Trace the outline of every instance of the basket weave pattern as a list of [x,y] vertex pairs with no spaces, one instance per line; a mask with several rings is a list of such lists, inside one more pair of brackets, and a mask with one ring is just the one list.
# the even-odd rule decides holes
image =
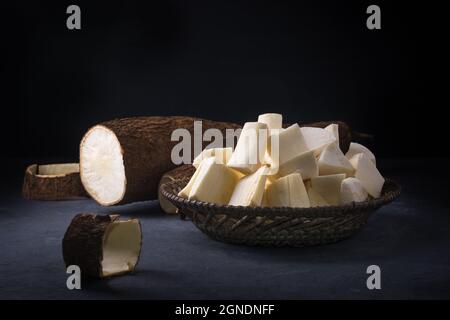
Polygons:
[[392,201],[399,196],[401,189],[399,185],[392,180],[386,179],[380,198],[339,206],[333,206],[306,208],[292,208],[288,207],[270,208],[221,205],[186,199],[176,195],[186,185],[189,179],[185,178],[178,181],[172,181],[161,186],[162,194],[170,201],[185,215],[191,219],[200,230],[212,238],[224,242],[257,246],[291,246],[298,247],[332,243],[350,237],[360,229],[367,221],[370,215],[380,207]]

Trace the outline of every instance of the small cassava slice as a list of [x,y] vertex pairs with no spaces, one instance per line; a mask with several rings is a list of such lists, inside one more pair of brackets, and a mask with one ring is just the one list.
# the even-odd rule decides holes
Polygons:
[[76,215],[71,222],[65,234],[62,242],[63,256],[66,266],[73,265],[79,266],[81,271],[82,276],[98,277],[102,278],[124,274],[133,271],[138,262],[141,250],[142,240],[141,226],[138,220],[134,219],[123,221],[119,220],[119,215],[98,215],[90,213],[82,213]]

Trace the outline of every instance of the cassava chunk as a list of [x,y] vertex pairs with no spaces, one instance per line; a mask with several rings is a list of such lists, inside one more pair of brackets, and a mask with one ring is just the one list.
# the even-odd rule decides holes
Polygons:
[[376,198],[380,196],[382,188],[384,184],[385,180],[371,160],[363,153],[359,153],[352,157],[350,161],[353,166],[355,170],[354,177],[358,179],[361,183],[364,188],[372,197]]
[[364,153],[376,166],[376,159],[374,154],[366,147],[361,144],[353,142],[349,144],[351,145],[350,146],[349,149],[345,155],[348,159],[350,159],[355,155],[359,153]]
[[[193,181],[189,193],[188,199],[224,205],[224,204],[228,204],[234,189],[238,181],[242,175],[238,172],[222,164],[216,164],[214,158],[209,158],[204,160],[203,160],[199,168],[191,179]],[[180,191],[180,196],[183,196]]]
[[62,244],[63,250],[63,256],[66,266],[75,265],[79,266],[81,271],[81,276],[100,277],[106,277],[118,275],[133,271],[138,262],[141,250],[142,238],[141,227],[139,221],[135,219],[124,221],[119,221],[119,215],[99,215],[88,213],[83,213],[75,216],[71,222],[64,236]]
[[319,176],[311,178],[311,185],[314,190],[322,196],[325,201],[331,205],[340,205],[340,193],[342,180],[346,179],[345,178],[345,174],[335,174],[331,175]]
[[319,169],[316,158],[313,151],[307,151],[298,155],[284,163],[280,166],[278,170],[277,175],[281,177],[288,175],[295,172],[299,172],[304,180],[306,180],[318,175],[319,173]]
[[319,172],[320,175],[328,175],[333,174],[344,173],[348,176],[351,176],[353,174],[354,170],[352,165],[339,148],[336,143],[332,143],[325,147],[325,148],[320,155],[318,162]]
[[233,151],[231,147],[228,147],[224,148],[212,148],[203,150],[193,161],[193,165],[196,169],[200,165],[201,161],[207,158],[213,157],[216,159],[216,163],[223,164],[227,164],[229,160],[231,157]]
[[310,203],[308,195],[302,177],[300,173],[294,173],[278,179],[269,185],[268,186],[266,192],[267,205],[271,207],[310,207]]
[[265,188],[266,182],[266,173],[268,172],[267,167],[263,166],[255,172],[251,174],[240,179],[233,191],[231,198],[228,205],[241,206],[261,206]]
[[253,173],[263,164],[266,151],[268,131],[266,124],[257,122],[246,122],[243,128],[235,149],[230,159],[227,164],[228,166],[245,174]]
[[341,204],[348,204],[352,202],[361,202],[367,200],[368,196],[367,191],[363,187],[360,181],[354,177],[350,177],[343,180],[341,184],[341,191],[340,195],[341,199]]

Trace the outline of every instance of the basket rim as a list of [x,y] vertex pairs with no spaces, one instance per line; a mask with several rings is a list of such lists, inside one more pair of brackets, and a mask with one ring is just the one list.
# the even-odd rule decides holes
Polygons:
[[214,214],[226,214],[231,216],[240,217],[248,215],[253,215],[271,217],[282,216],[305,217],[335,217],[339,215],[346,215],[361,211],[374,210],[382,206],[391,202],[399,196],[401,192],[401,186],[392,179],[386,178],[385,183],[383,187],[382,194],[379,198],[371,199],[361,202],[354,202],[344,205],[321,206],[305,208],[289,207],[259,207],[243,206],[223,205],[187,199],[179,196],[173,193],[173,189],[177,188],[181,188],[185,186],[189,179],[183,178],[165,183],[160,186],[162,195],[170,201],[176,206],[185,209],[196,211],[206,212]]

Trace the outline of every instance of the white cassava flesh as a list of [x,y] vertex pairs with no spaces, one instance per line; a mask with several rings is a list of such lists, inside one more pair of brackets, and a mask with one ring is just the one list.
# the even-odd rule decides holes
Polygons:
[[318,162],[319,171],[320,175],[328,175],[335,174],[344,173],[348,176],[352,175],[354,171],[353,167],[349,160],[345,156],[339,148],[338,143],[332,143],[326,146],[320,155]]
[[263,123],[253,122],[246,122],[243,128],[235,149],[230,159],[227,164],[227,166],[246,174],[255,172],[264,162],[265,153],[266,153],[268,130],[267,125]]
[[296,156],[307,151],[308,150],[301,132],[301,130],[298,124],[294,124],[289,127],[285,129],[273,132],[271,134],[268,140],[267,150],[271,160],[271,164],[275,167],[279,167]]
[[282,116],[281,114],[273,113],[267,113],[265,114],[259,115],[258,120],[259,123],[263,123],[267,125],[269,131],[282,128]]
[[311,207],[323,206],[327,206],[329,205],[321,195],[312,188],[311,181],[307,181],[305,184],[305,185],[308,195]]
[[336,140],[333,133],[327,130],[321,128],[309,127],[301,127],[301,131],[304,141],[306,145],[306,150],[310,151],[314,151],[316,155],[319,155],[323,148],[329,144],[335,142]]
[[212,148],[203,150],[193,161],[193,165],[196,169],[200,165],[201,161],[207,158],[215,157],[216,163],[221,164],[227,164],[233,152],[231,147],[227,147],[225,148]]
[[228,204],[234,189],[241,176],[240,173],[222,164],[215,163],[214,158],[210,158],[203,160],[194,179],[191,187],[189,191],[189,199],[225,205]]
[[352,202],[361,202],[367,200],[368,194],[363,187],[360,181],[354,177],[350,177],[343,180],[341,184],[341,190],[340,194],[341,200],[341,204],[348,204]]
[[304,180],[306,180],[319,175],[319,169],[316,158],[313,151],[307,151],[302,153],[287,161],[279,167],[277,175],[281,177],[295,172],[299,172]]
[[348,159],[350,159],[357,154],[362,153],[364,153],[376,166],[376,159],[374,154],[366,147],[361,144],[353,142],[351,142],[350,145],[349,149],[345,155]]
[[336,144],[340,145],[339,144],[339,128],[338,124],[331,124],[324,128],[324,129],[332,133],[336,140]]
[[310,207],[310,203],[309,199],[302,177],[300,173],[294,173],[281,178],[268,185],[266,192],[267,205],[271,207]]
[[112,275],[124,273],[132,271],[137,263],[140,254],[141,246],[141,229],[138,220],[135,219],[127,221],[115,221],[111,223],[105,234],[103,249],[103,258],[101,263],[102,267],[103,276],[107,277]]
[[381,195],[382,188],[384,184],[385,180],[380,173],[373,162],[363,153],[359,153],[352,157],[350,161],[353,166],[355,170],[355,176],[361,183],[364,188],[372,197],[377,198]]
[[266,183],[266,179],[267,167],[263,166],[253,173],[240,179],[235,188],[233,192],[230,200],[228,205],[241,206],[261,206],[265,188]]
[[345,178],[345,174],[334,174],[332,175],[319,176],[311,178],[311,182],[312,188],[324,198],[326,202],[332,205],[340,205],[340,191],[342,182]]
[[126,188],[126,178],[121,146],[114,132],[106,127],[101,125],[97,125],[90,129],[86,134],[81,142],[80,149],[80,174],[81,180],[85,188],[92,197],[98,202],[103,205],[112,205],[121,201],[124,196]]

